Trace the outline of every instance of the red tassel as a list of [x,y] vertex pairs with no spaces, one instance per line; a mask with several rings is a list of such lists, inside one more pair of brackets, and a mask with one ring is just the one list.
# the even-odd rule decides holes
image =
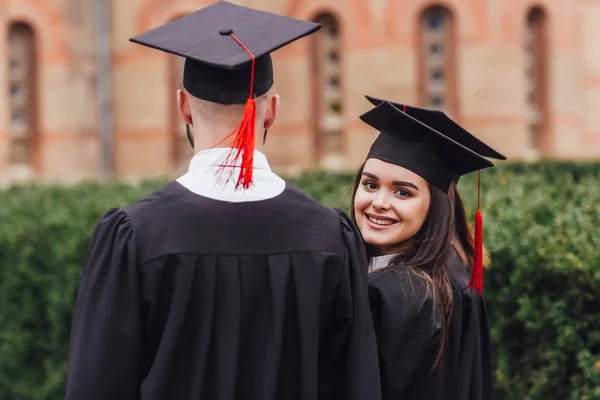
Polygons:
[[236,134],[231,146],[234,150],[230,152],[225,163],[226,166],[235,165],[241,159],[240,167],[241,169],[235,187],[237,189],[241,186],[245,189],[249,188],[253,180],[253,160],[255,144],[255,129],[256,107],[254,99],[249,98],[246,103],[242,120],[240,126],[234,131]]
[[241,160],[239,164],[240,172],[235,187],[236,190],[241,186],[245,189],[249,188],[253,181],[253,160],[256,137],[255,133],[256,125],[256,106],[254,98],[253,87],[255,68],[255,57],[251,51],[232,33],[229,35],[251,56],[251,63],[250,90],[249,97],[246,103],[241,123],[236,129],[214,147],[218,146],[235,135],[235,137],[231,145],[232,149],[229,153],[226,159],[217,172],[220,176],[224,169],[230,169],[234,166]]
[[473,259],[471,279],[468,287],[474,289],[479,295],[483,296],[483,225],[482,210],[480,200],[480,172],[478,175],[478,209],[474,219],[475,230],[474,234],[473,253]]
[[475,216],[474,250],[471,279],[468,287],[475,289],[479,295],[483,296],[483,243],[482,239],[483,235],[482,228],[482,211],[478,210]]

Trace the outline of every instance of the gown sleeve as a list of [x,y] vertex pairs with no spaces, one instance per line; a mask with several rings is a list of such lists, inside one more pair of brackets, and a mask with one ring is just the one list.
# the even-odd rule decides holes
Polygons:
[[140,296],[139,292],[135,245],[132,228],[125,212],[117,209],[112,209],[105,214],[97,226],[92,238],[85,261],[77,298],[71,337],[66,400],[93,400],[97,399],[126,400],[139,399],[141,342]]
[[487,314],[483,298],[471,289],[466,288],[461,291],[463,306],[463,317],[460,358],[458,376],[458,394],[463,398],[482,400],[493,400],[493,376],[491,346]]
[[369,296],[377,339],[382,389],[382,399],[407,399],[425,389],[416,387],[425,384],[432,371],[434,358],[437,350],[438,338],[441,327],[441,318],[434,301],[425,284],[421,279],[406,271],[397,271],[391,267],[371,274],[369,285]]
[[484,299],[473,290],[468,287],[470,276],[468,272],[469,268],[460,258],[456,252],[451,264],[454,298],[452,317],[450,325],[449,346],[449,361],[446,376],[446,388],[443,399],[448,400],[460,399],[493,400],[493,375],[491,346],[487,312]]
[[481,399],[487,399],[494,400],[494,391],[492,354],[489,325],[489,319],[484,300],[478,295],[479,299],[478,304],[479,314],[478,312],[479,320],[479,333],[481,340],[481,347],[482,351],[481,358],[481,364],[480,368],[482,375],[482,394]]
[[[337,334],[328,336],[334,338],[332,345],[342,347],[335,357],[338,361],[340,378],[338,387],[332,387],[328,390],[320,390],[321,398],[341,398],[351,400],[371,400],[380,398],[380,384],[375,334],[368,299],[368,264],[362,238],[355,225],[343,211],[336,209],[340,217],[345,253],[343,271],[336,295],[336,307],[338,316],[343,315],[344,319],[338,318],[337,329]],[[329,354],[331,349],[326,349]]]

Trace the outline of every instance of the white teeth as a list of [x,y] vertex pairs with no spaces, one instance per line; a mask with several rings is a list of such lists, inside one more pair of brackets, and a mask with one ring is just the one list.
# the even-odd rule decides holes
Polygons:
[[379,219],[369,216],[366,217],[372,222],[378,225],[382,225],[387,226],[392,225],[394,222],[390,220],[385,220]]

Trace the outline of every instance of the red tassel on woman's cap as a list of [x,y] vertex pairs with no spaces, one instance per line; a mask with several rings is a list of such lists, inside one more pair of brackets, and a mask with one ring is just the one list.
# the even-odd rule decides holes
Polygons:
[[474,220],[475,232],[474,232],[473,255],[473,259],[471,279],[468,287],[474,289],[479,295],[483,296],[483,226],[482,210],[480,198],[480,171],[478,171],[478,208]]
[[256,104],[254,99],[253,88],[255,64],[255,57],[251,51],[232,33],[229,35],[250,55],[252,64],[251,75],[250,92],[249,97],[246,103],[242,120],[239,126],[225,138],[214,147],[235,136],[231,145],[233,150],[229,153],[224,163],[220,167],[218,172],[222,172],[226,168],[230,168],[237,165],[240,160],[240,172],[235,187],[237,190],[241,185],[245,190],[249,188],[253,181],[253,160],[255,145]]

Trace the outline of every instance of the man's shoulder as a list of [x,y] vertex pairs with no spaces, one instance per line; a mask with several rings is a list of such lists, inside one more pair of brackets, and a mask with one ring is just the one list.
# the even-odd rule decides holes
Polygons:
[[347,230],[352,223],[346,212],[339,208],[326,205],[321,202],[302,190],[288,183],[286,190],[283,193],[287,195],[282,197],[278,209],[280,215],[293,219],[300,224],[306,224],[315,226],[324,234],[335,234],[336,238],[341,238],[340,233],[345,230]]
[[148,213],[155,213],[156,208],[165,207],[172,201],[176,199],[174,191],[175,181],[171,181],[162,187],[157,189],[122,208],[122,209],[130,218],[143,217]]
[[333,220],[339,217],[335,209],[322,203],[318,200],[303,190],[288,182],[287,182],[285,191],[284,192],[287,196],[282,197],[282,201],[292,203],[296,202],[310,210],[327,216]]
[[214,200],[186,192],[175,181],[131,204],[124,208],[141,245],[151,248],[153,253],[158,250],[157,243],[167,251],[176,251],[193,253],[244,254],[271,254],[285,252],[323,251],[334,253],[344,252],[344,233],[347,223],[340,211],[324,205],[303,191],[289,184],[279,196],[266,200],[238,203]]

